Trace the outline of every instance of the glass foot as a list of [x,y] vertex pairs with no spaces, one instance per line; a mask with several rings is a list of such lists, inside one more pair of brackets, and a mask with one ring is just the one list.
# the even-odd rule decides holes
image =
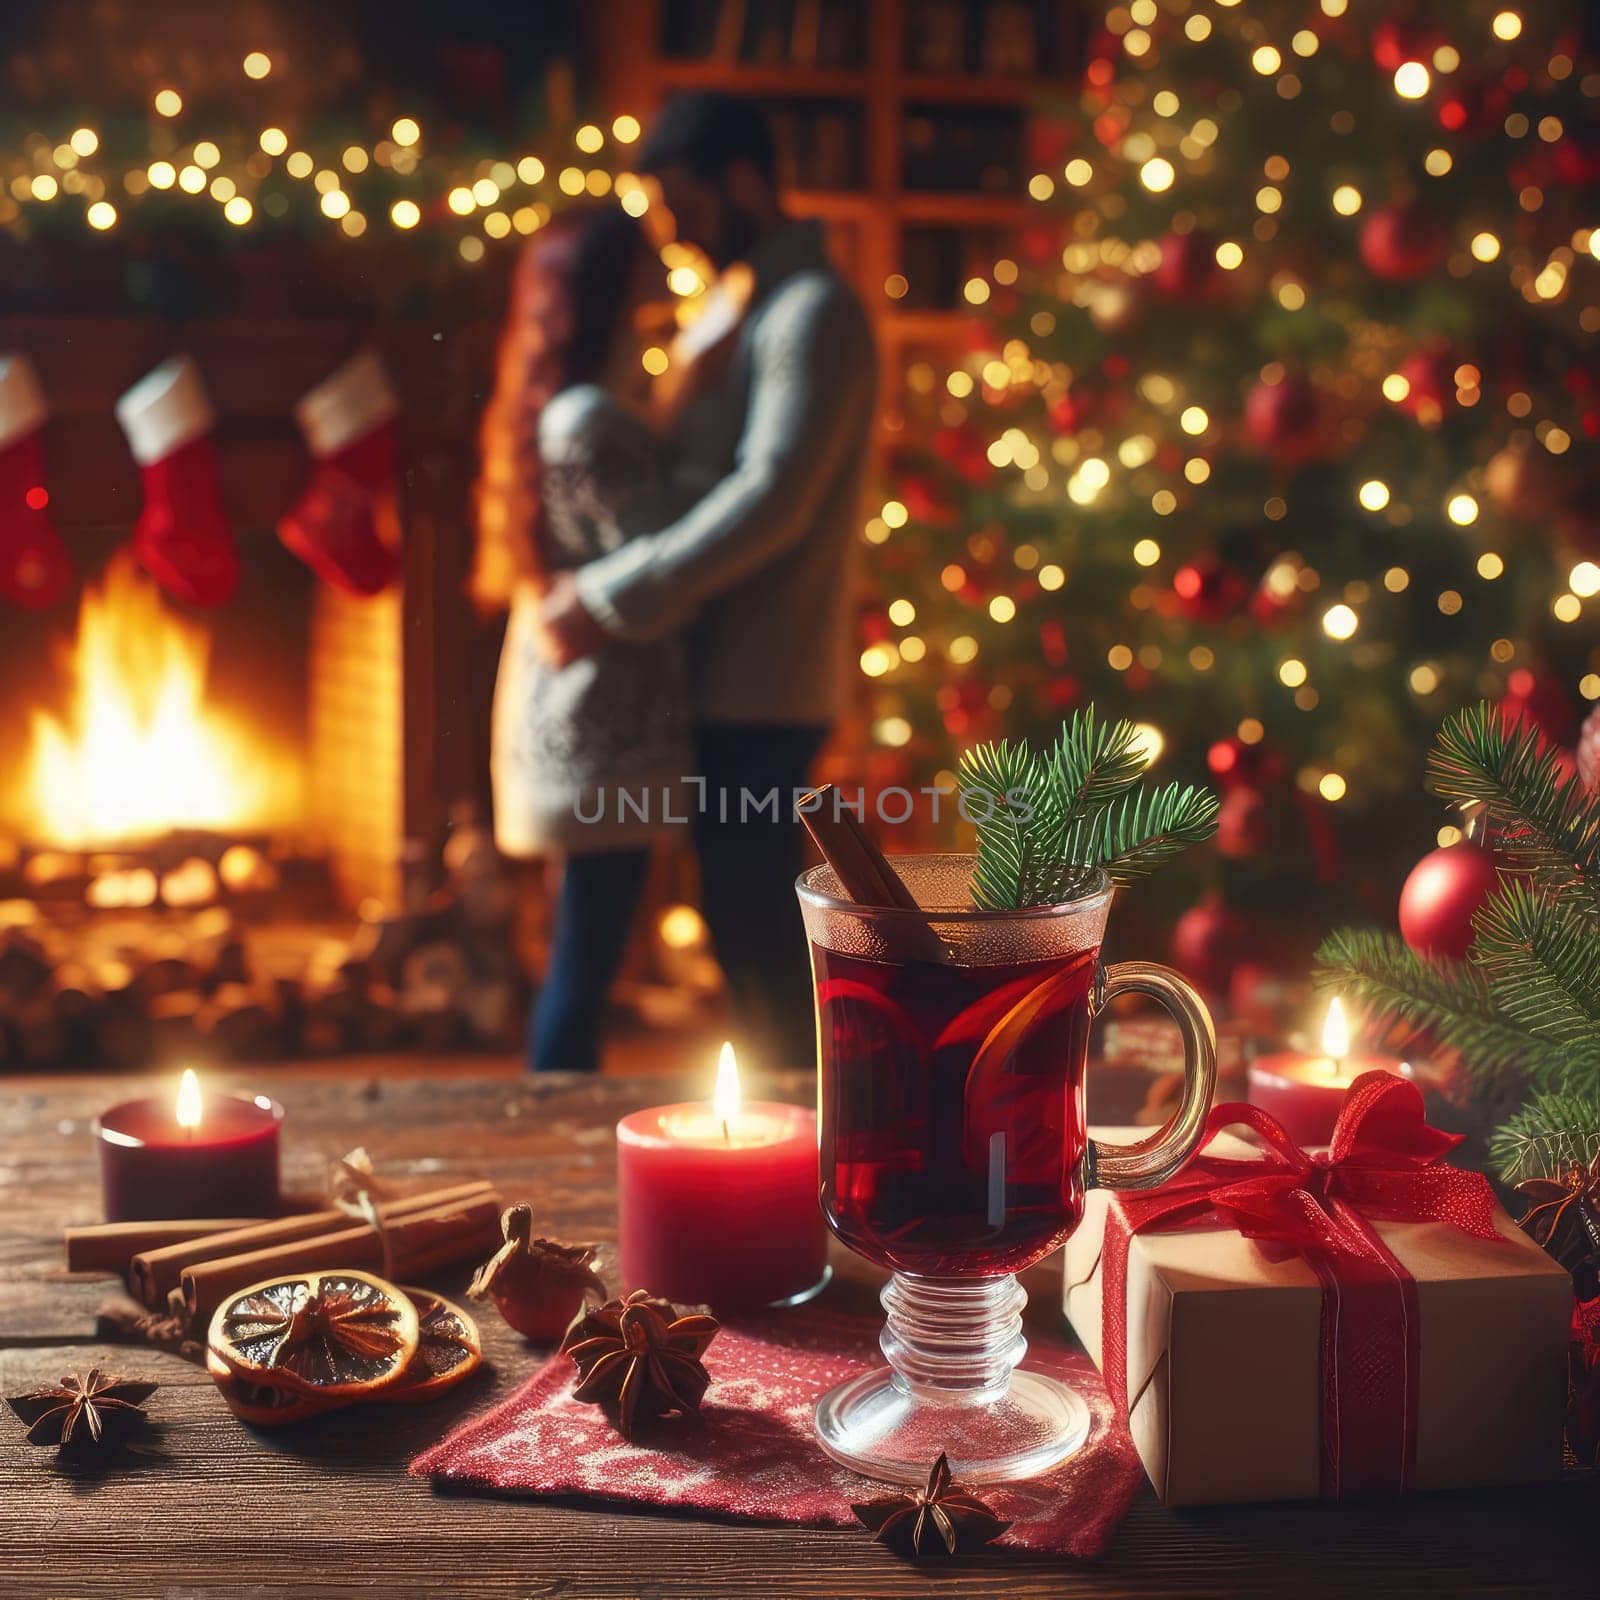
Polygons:
[[1017,1370],[1026,1350],[1021,1315],[1027,1296],[1014,1277],[936,1280],[896,1273],[880,1296],[888,1317],[879,1342],[890,1365],[851,1380],[820,1397],[814,1413],[815,1434],[826,1454],[869,1477],[921,1485],[942,1450],[957,1480],[972,1483],[1012,1481],[1044,1474],[1084,1444],[1092,1422],[1086,1404],[1064,1384],[1039,1373]]
[[1017,1370],[999,1395],[949,1403],[921,1399],[900,1385],[891,1369],[882,1368],[839,1386],[820,1397],[815,1410],[815,1433],[823,1451],[842,1464],[870,1477],[921,1486],[941,1450],[947,1455],[954,1479],[964,1483],[991,1483],[1033,1478],[1054,1468],[1084,1446],[1092,1421],[1086,1404],[1068,1387],[1040,1374]]

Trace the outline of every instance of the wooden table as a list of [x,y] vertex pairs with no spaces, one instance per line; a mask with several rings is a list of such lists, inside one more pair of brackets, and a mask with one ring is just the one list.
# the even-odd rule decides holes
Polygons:
[[[256,1434],[232,1420],[200,1369],[161,1353],[96,1346],[92,1326],[109,1281],[64,1273],[60,1228],[98,1219],[97,1177],[88,1136],[92,1113],[131,1091],[128,1080],[82,1077],[0,1083],[0,1390],[10,1394],[95,1363],[162,1381],[145,1441],[152,1453],[115,1470],[72,1474],[24,1443],[9,1413],[0,1422],[0,1596],[146,1598],[150,1596],[493,1595],[538,1600],[940,1596],[1261,1596],[1308,1595],[1591,1596],[1600,1591],[1595,1485],[1429,1496],[1363,1508],[1303,1505],[1169,1513],[1145,1489],[1101,1560],[1084,1566],[979,1556],[937,1573],[904,1566],[860,1532],[740,1525],[440,1493],[405,1474],[408,1459],[454,1423],[452,1405],[349,1411],[275,1434]],[[315,1189],[332,1158],[363,1142],[383,1173],[489,1175],[567,1238],[609,1238],[614,1230],[612,1124],[625,1110],[678,1097],[685,1086],[659,1080],[377,1077],[348,1069],[252,1071],[248,1085],[273,1091],[286,1106],[286,1183]],[[491,1313],[482,1322],[493,1369],[460,1410],[505,1394],[531,1371],[532,1357]],[[779,1085],[788,1098],[807,1099],[809,1083],[796,1076]],[[1034,1312],[1052,1315],[1047,1281]]]

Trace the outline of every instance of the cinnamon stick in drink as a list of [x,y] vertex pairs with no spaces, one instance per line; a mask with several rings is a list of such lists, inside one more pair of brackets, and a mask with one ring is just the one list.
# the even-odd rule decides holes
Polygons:
[[[332,1208],[243,1227],[231,1232],[187,1240],[136,1254],[128,1265],[130,1291],[153,1311],[165,1308],[169,1291],[179,1286],[184,1270],[204,1262],[244,1254],[347,1231],[360,1223],[346,1211]],[[379,1208],[385,1217],[401,1217],[438,1206],[475,1200],[494,1192],[487,1180],[477,1180],[396,1198]]]
[[340,1231],[292,1241],[195,1264],[182,1272],[182,1292],[193,1326],[200,1328],[226,1298],[260,1281],[306,1271],[346,1269],[381,1273],[398,1281],[415,1280],[458,1262],[481,1259],[501,1243],[501,1199],[492,1191],[478,1198],[450,1203],[396,1217],[386,1210],[383,1232],[367,1225],[352,1225]]
[[898,934],[900,958],[939,962],[948,961],[950,953],[934,931],[914,896],[851,810],[839,803],[834,785],[824,785],[802,797],[796,808],[800,819],[838,880],[844,895],[863,906],[891,908],[920,914],[915,918],[906,918]]
[[64,1234],[68,1271],[114,1271],[123,1275],[134,1255],[260,1224],[261,1218],[224,1218],[134,1221],[65,1228]]

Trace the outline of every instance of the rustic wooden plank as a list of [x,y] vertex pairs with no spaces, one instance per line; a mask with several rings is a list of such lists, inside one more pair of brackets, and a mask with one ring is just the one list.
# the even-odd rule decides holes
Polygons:
[[[0,1592],[10,1597],[172,1595],[340,1596],[367,1593],[600,1600],[779,1600],[890,1600],[894,1597],[1095,1597],[1345,1595],[1555,1596],[1592,1594],[1593,1485],[1432,1496],[1387,1505],[1251,1507],[1168,1513],[1145,1491],[1101,1560],[1083,1565],[978,1557],[935,1575],[906,1568],[855,1531],[769,1527],[440,1493],[404,1474],[407,1461],[465,1414],[510,1392],[540,1358],[490,1313],[482,1318],[488,1369],[467,1394],[422,1408],[357,1407],[275,1435],[248,1430],[228,1416],[200,1370],[164,1353],[106,1346],[93,1340],[93,1313],[113,1280],[63,1272],[59,1230],[65,1219],[92,1220],[98,1205],[87,1124],[96,1109],[136,1090],[139,1079],[14,1080],[0,1092],[0,1391],[13,1392],[96,1362],[159,1381],[146,1450],[115,1472],[69,1472],[0,1423]],[[568,1237],[614,1238],[612,1122],[625,1110],[704,1087],[655,1079],[525,1079],[454,1069],[435,1078],[381,1065],[375,1070],[246,1070],[232,1081],[272,1091],[285,1103],[287,1167],[295,1182],[312,1187],[332,1157],[365,1142],[381,1172],[418,1177],[485,1172]],[[844,1294],[869,1302],[874,1275],[840,1252]],[[1030,1274],[1036,1322],[1054,1322],[1053,1274]],[[810,1081],[792,1074],[774,1085],[785,1098],[807,1100]],[[439,1280],[445,1292],[460,1292],[465,1273]]]

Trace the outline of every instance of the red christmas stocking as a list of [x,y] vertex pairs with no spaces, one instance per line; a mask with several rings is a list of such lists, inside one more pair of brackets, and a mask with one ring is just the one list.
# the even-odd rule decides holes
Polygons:
[[295,414],[316,463],[308,486],[279,524],[280,540],[330,586],[358,596],[373,596],[393,584],[400,571],[400,537],[395,489],[397,401],[378,356],[370,350],[354,356],[300,401]]
[[71,585],[74,568],[46,509],[50,500],[44,482],[44,464],[41,435],[47,407],[31,363],[23,355],[0,356],[0,596],[18,606],[39,610],[60,600]]
[[214,446],[210,434],[215,419],[195,363],[186,356],[168,359],[128,390],[117,403],[116,412],[142,474],[145,502],[133,534],[134,551],[142,565],[169,593],[182,600],[204,606],[220,605],[231,597],[239,580],[239,556],[222,504]]

